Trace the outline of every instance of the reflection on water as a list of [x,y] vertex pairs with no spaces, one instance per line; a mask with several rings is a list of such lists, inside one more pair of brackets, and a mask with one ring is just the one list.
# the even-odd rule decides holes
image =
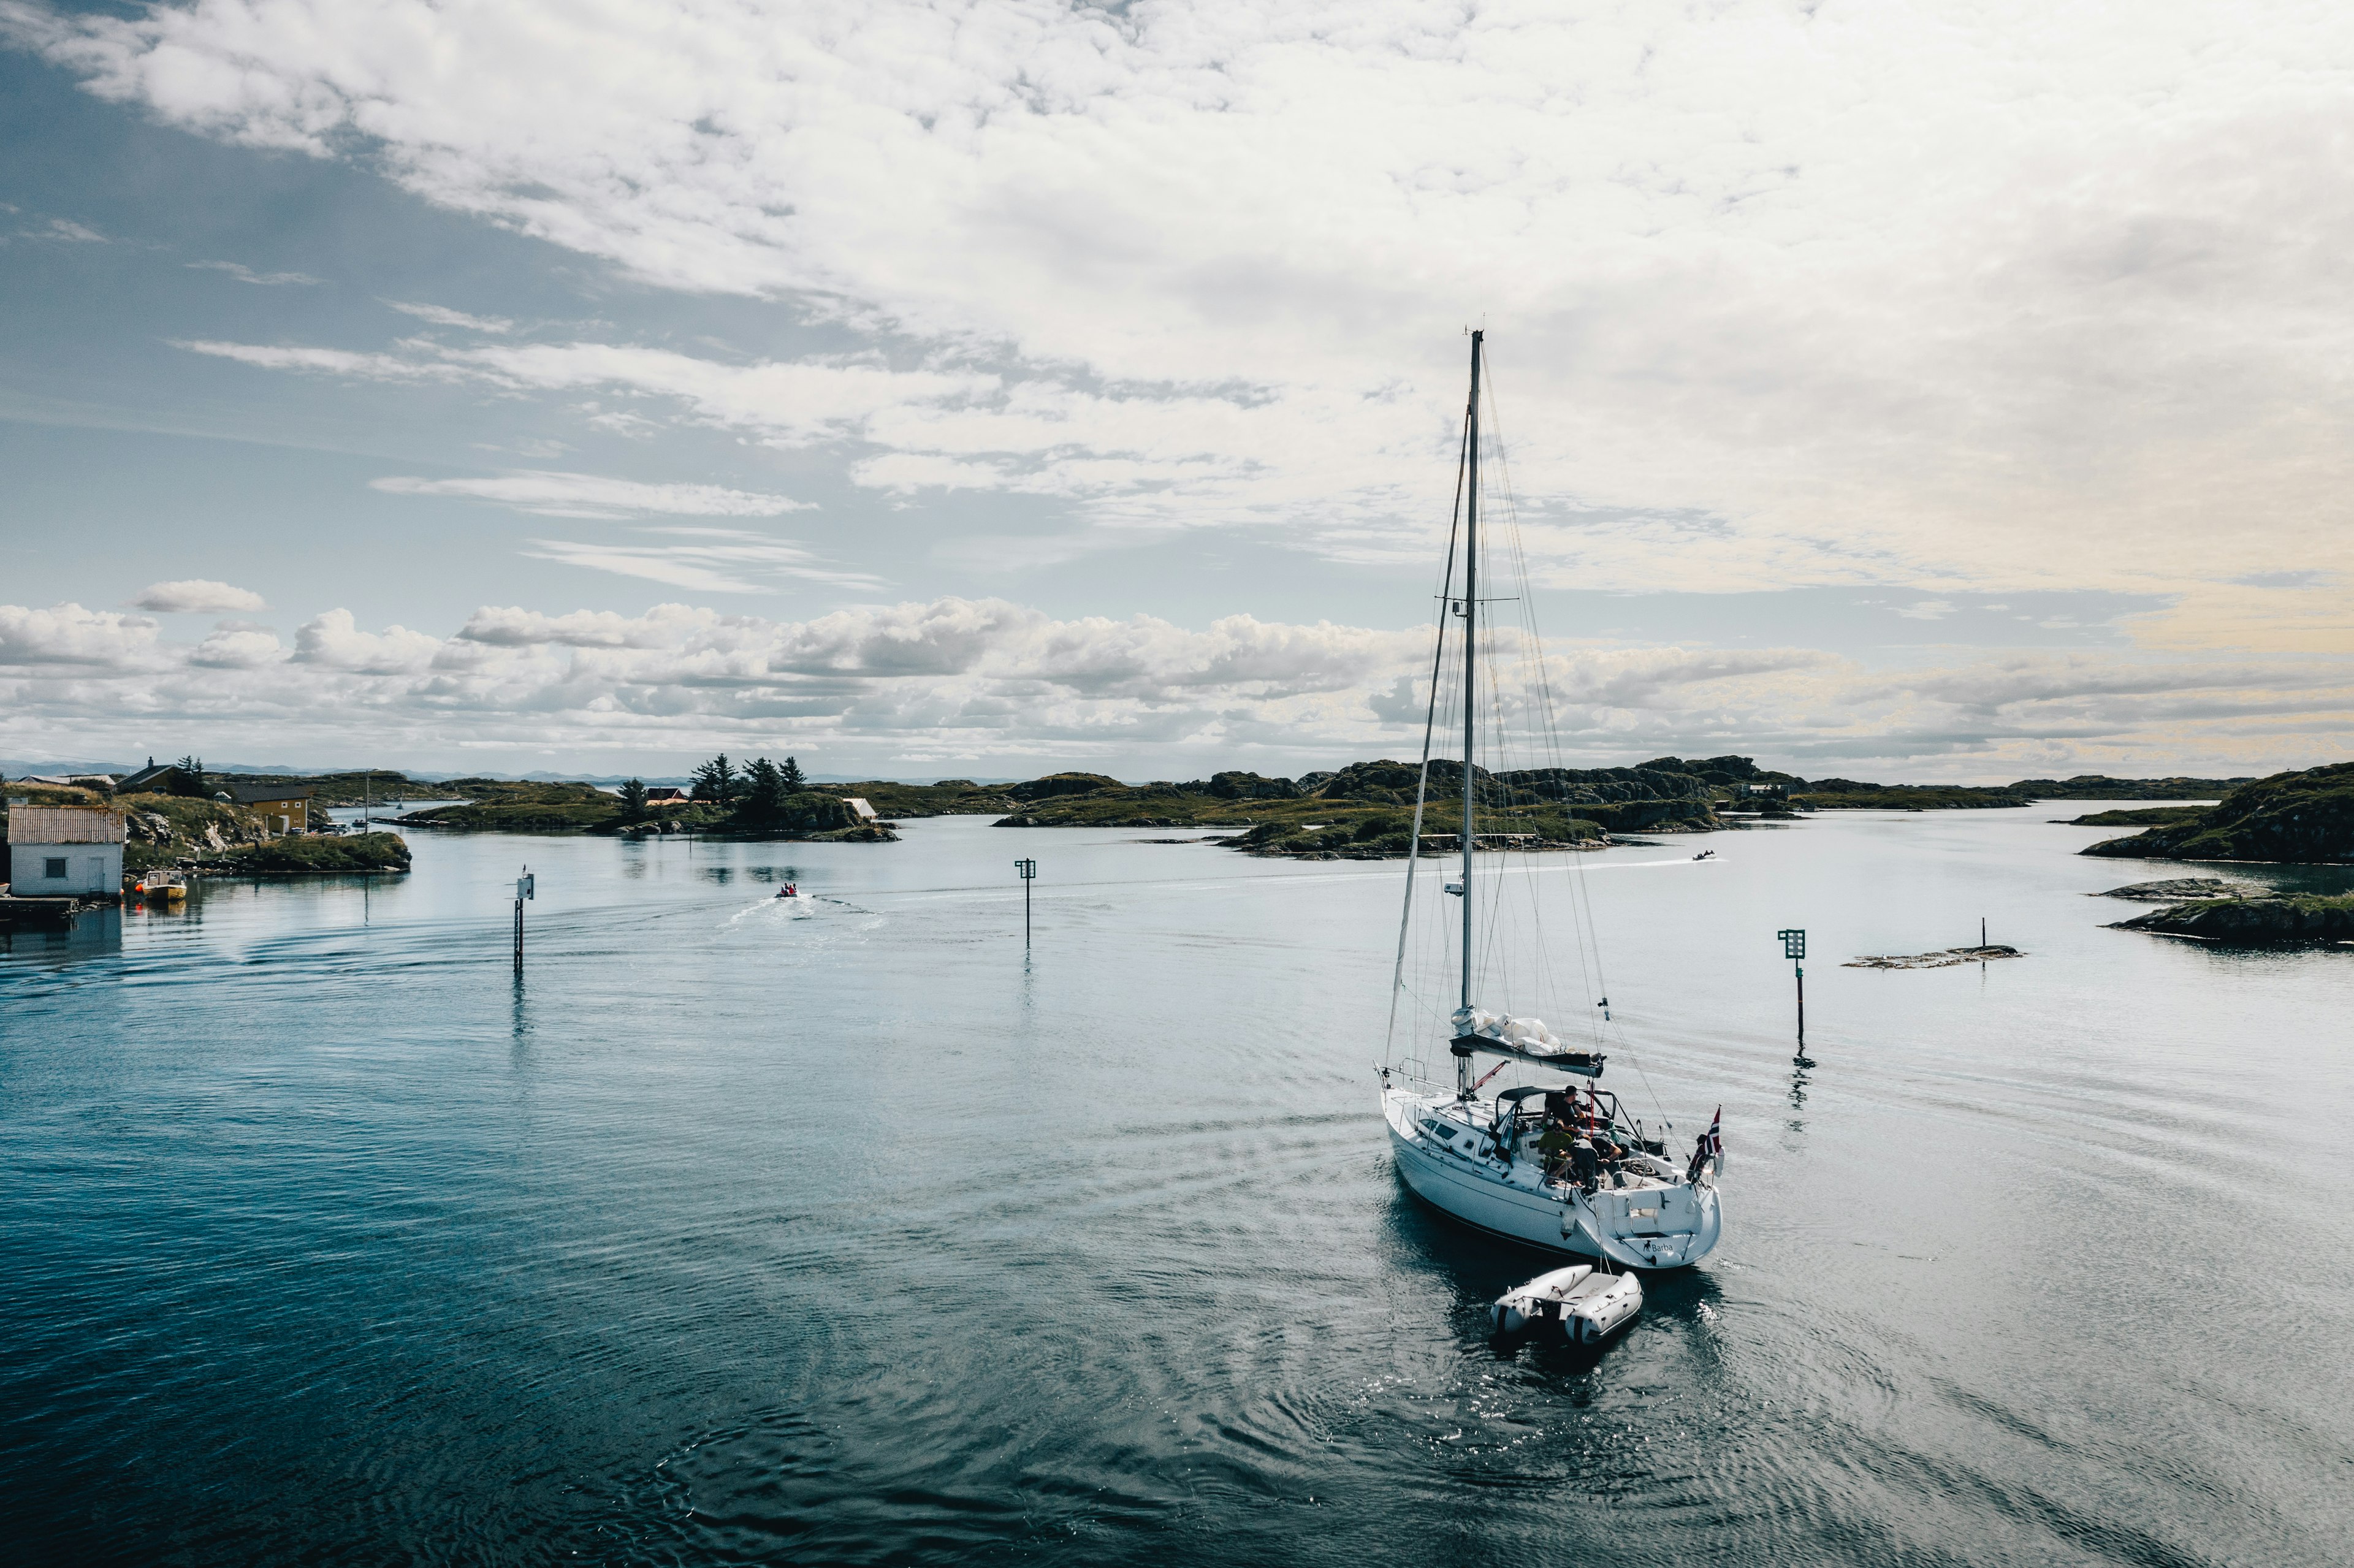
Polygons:
[[[60,928],[0,931],[0,951],[14,966],[62,968],[122,954],[125,911],[112,906],[77,912],[69,925]],[[128,913],[129,919],[179,917],[169,914],[152,915],[135,908]]]
[[[1612,1080],[1691,1133],[1724,1105],[1728,1239],[1702,1268],[1648,1281],[1643,1319],[1601,1354],[1490,1343],[1487,1303],[1547,1262],[1460,1230],[1396,1183],[1373,1103],[1399,867],[1256,862],[1214,846],[1136,844],[1128,831],[1014,833],[972,820],[914,823],[897,846],[410,836],[412,876],[201,886],[182,916],[119,917],[52,948],[20,935],[0,963],[0,1533],[52,1561],[368,1560],[1301,1562],[1356,1564],[1430,1551],[1450,1562],[2333,1562],[2354,1424],[2335,1389],[2354,1324],[2341,1264],[2354,1237],[2352,953],[2235,952],[2103,929],[2132,908],[2085,895],[2143,873],[2066,853],[2100,834],[2009,812],[1845,817],[1716,838],[1716,861],[1629,848],[1585,863],[1609,949],[1612,1009],[1636,1044]],[[1985,969],[1848,971],[1845,956],[1961,946],[1980,919],[2031,956]],[[1808,927],[1809,1070],[1791,1064],[1791,977],[1772,932]],[[511,881],[525,859],[538,876],[527,974],[509,969]],[[1041,861],[1029,951],[1008,846]]]

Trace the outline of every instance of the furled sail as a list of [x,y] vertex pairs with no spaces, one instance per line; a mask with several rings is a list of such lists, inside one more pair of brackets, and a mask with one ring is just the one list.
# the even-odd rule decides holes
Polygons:
[[1461,1006],[1450,1017],[1456,1033],[1452,1047],[1456,1054],[1467,1055],[1477,1050],[1511,1056],[1589,1076],[1599,1076],[1606,1058],[1599,1053],[1569,1049],[1548,1029],[1542,1019],[1498,1014],[1484,1009]]

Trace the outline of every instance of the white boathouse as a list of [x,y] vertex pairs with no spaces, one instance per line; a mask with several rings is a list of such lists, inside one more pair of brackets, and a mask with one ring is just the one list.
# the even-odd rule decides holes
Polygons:
[[114,808],[81,805],[45,806],[11,802],[8,813],[9,890],[16,896],[120,896],[122,887],[125,832],[123,812]]

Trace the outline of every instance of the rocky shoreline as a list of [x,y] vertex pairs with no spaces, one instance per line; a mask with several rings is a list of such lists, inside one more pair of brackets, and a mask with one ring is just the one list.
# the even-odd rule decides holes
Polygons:
[[2268,895],[2249,897],[2204,898],[2171,906],[2113,924],[2110,927],[2233,945],[2354,945],[2354,896]]

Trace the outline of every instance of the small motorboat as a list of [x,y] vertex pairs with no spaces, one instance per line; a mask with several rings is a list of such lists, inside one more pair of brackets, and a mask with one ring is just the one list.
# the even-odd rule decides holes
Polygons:
[[1606,1273],[1589,1265],[1574,1265],[1538,1277],[1500,1297],[1491,1308],[1491,1327],[1498,1336],[1516,1336],[1532,1332],[1557,1331],[1570,1345],[1595,1345],[1628,1325],[1639,1312],[1644,1296],[1635,1275]]
[[1712,850],[1704,850],[1694,854],[1691,858],[1695,861],[1704,861],[1715,858],[1715,853]]
[[798,893],[797,885],[789,882],[777,893],[776,897],[779,899],[793,899],[801,896]]
[[184,901],[187,895],[185,875],[177,871],[150,871],[143,875],[133,890],[144,900],[167,904]]

